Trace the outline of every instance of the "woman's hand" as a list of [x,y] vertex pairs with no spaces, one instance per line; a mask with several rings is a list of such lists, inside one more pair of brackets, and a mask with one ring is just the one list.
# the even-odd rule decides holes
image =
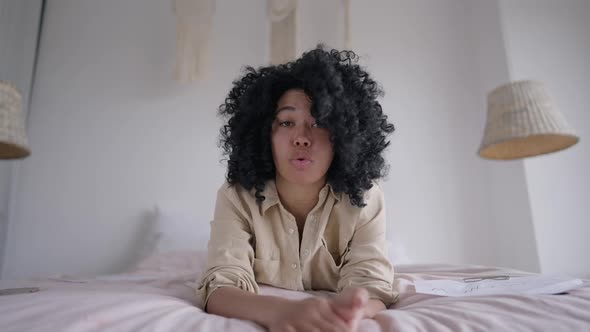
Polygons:
[[367,303],[367,292],[363,289],[355,288],[346,290],[332,299],[317,297],[310,298],[294,302],[284,303],[268,326],[270,332],[305,332],[309,331],[334,332],[338,331],[353,332],[357,330],[358,324],[363,317],[365,307]]
[[348,288],[344,290],[333,299],[333,306],[337,314],[346,321],[350,331],[356,331],[359,323],[365,317],[365,312],[368,302],[368,294],[366,290],[362,288]]

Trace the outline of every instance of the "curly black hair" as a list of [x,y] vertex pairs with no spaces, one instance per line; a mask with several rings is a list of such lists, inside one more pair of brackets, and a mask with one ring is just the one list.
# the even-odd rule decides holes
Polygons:
[[228,120],[221,129],[220,145],[228,159],[226,179],[231,184],[239,184],[248,190],[255,188],[255,195],[259,203],[266,199],[262,194],[267,180],[276,178],[271,148],[271,129],[276,113],[276,106],[279,99],[288,89],[302,89],[312,100],[312,115],[319,125],[329,130],[335,155],[327,173],[327,181],[335,192],[342,192],[348,195],[352,204],[360,207],[364,206],[363,193],[372,187],[372,181],[385,176],[386,167],[382,152],[389,144],[385,137],[394,131],[394,126],[388,122],[377,99],[383,95],[383,91],[364,69],[358,65],[358,56],[352,51],[327,50],[320,44],[314,49],[305,53],[297,60],[284,64],[255,69],[249,66],[245,68],[244,75],[233,82],[233,87],[224,102],[219,108],[219,114]]

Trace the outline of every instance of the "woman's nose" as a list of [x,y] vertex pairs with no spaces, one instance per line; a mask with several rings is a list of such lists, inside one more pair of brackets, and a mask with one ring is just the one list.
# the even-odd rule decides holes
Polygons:
[[296,147],[308,147],[311,145],[311,141],[309,137],[309,134],[306,129],[301,129],[303,130],[298,130],[295,137],[293,142]]

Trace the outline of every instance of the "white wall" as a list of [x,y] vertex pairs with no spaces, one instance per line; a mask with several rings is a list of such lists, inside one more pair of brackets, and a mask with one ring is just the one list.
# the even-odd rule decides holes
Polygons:
[[590,135],[590,117],[587,100],[590,89],[590,2],[585,0],[566,0],[562,1],[540,0],[509,1],[500,1],[509,62],[512,79],[537,79],[545,82],[556,104],[582,139],[578,144],[565,151],[525,160],[524,164],[541,268],[542,272],[551,273],[565,272],[576,275],[590,276],[590,259],[586,256],[590,251],[590,206],[587,201],[590,196],[590,151],[586,141]]
[[340,49],[344,49],[344,38],[345,32],[344,28],[345,16],[344,0],[324,0],[320,1],[308,0],[300,0],[298,3],[297,16],[297,52],[301,53],[313,48],[319,43],[323,43],[330,47]]
[[138,233],[146,211],[158,202],[172,202],[192,210],[206,226],[212,216],[215,193],[224,178],[224,170],[219,161],[221,156],[216,144],[220,122],[215,113],[243,64],[261,65],[265,58],[265,1],[218,1],[214,31],[214,62],[211,67],[216,79],[189,86],[182,86],[172,80],[175,55],[175,20],[168,1],[120,0],[53,0],[48,2],[39,63],[36,89],[32,107],[29,132],[33,154],[23,162],[15,216],[10,225],[3,278],[45,275],[60,272],[89,274],[117,272],[132,263],[142,234]]
[[[28,111],[31,83],[33,79],[33,72],[41,10],[42,0],[23,1],[19,0],[0,0],[0,80],[11,81],[21,93],[23,98],[23,111],[25,118]],[[13,209],[12,193],[17,185],[20,160],[0,160],[0,271],[3,264],[4,252],[8,228],[8,222]]]
[[[215,191],[223,180],[224,170],[216,143],[220,122],[215,113],[243,64],[264,65],[267,52],[266,1],[217,1],[212,70],[215,78],[187,87],[173,81],[175,23],[168,1],[147,0],[53,0],[48,2],[35,95],[32,106],[29,133],[34,154],[22,163],[14,217],[10,224],[3,278],[38,276],[61,272],[76,274],[112,273],[124,269],[138,257],[145,212],[157,202],[173,202],[191,210],[206,224],[212,216]],[[509,77],[497,7],[488,2],[463,0],[370,0],[352,2],[352,43],[362,60],[387,93],[381,105],[397,128],[387,153],[391,173],[384,185],[388,207],[389,232],[403,239],[411,258],[418,262],[471,263],[508,266],[535,271],[539,267],[522,161],[499,166],[476,157],[485,119],[485,91]],[[341,43],[339,17],[316,14],[313,0],[301,0],[299,50],[313,47],[320,38],[330,45]],[[316,20],[318,16],[335,23],[333,30]],[[325,3],[317,6],[324,12],[330,11]]]
[[485,165],[475,154],[480,138],[483,121],[479,113],[481,101],[476,94],[477,67],[470,32],[472,28],[468,12],[468,1],[421,1],[374,1],[352,2],[353,24],[352,34],[353,46],[364,58],[366,64],[386,91],[383,106],[397,128],[387,154],[391,165],[388,181],[384,184],[391,232],[396,232],[404,241],[412,258],[419,262],[479,263],[484,264],[495,263],[493,250],[487,201],[488,189]]

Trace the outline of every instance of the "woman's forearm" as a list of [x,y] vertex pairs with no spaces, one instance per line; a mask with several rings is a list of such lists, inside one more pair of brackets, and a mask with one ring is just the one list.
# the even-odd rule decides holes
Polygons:
[[[242,290],[238,288],[230,287],[223,287],[214,291],[210,296],[205,310],[209,313],[231,318],[243,319],[253,321],[267,328],[280,317],[286,313],[291,312],[296,301],[285,299],[280,297],[259,295]],[[363,318],[373,318],[376,313],[386,309],[385,305],[380,300],[374,299],[369,299],[364,308]]]
[[257,295],[234,287],[223,287],[213,291],[210,296],[206,308],[206,312],[230,318],[234,318],[254,321],[263,326],[268,327],[278,314],[294,301],[272,296]]

